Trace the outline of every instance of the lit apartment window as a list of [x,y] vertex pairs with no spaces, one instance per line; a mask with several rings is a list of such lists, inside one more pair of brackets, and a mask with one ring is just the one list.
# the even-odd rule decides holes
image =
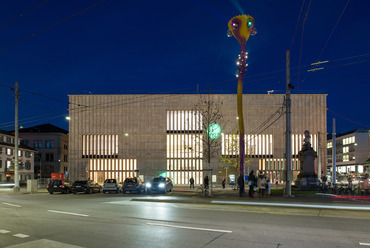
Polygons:
[[327,148],[332,148],[332,142],[328,142],[327,144]]
[[6,154],[9,155],[13,155],[13,149],[9,148],[6,149]]
[[33,147],[36,148],[42,148],[42,141],[40,140],[34,140],[33,143]]
[[349,155],[343,155],[343,162],[345,162],[349,161]]
[[45,143],[45,147],[48,148],[54,148],[54,141],[52,140],[46,140]]
[[343,147],[343,153],[348,153],[349,151],[349,147],[347,146],[345,147]]

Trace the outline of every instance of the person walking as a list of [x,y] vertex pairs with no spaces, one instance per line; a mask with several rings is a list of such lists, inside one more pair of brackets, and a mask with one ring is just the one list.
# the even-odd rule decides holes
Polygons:
[[225,189],[226,181],[225,177],[222,181],[222,185],[223,189]]
[[207,175],[204,179],[204,188],[207,189],[208,189],[209,185],[209,179]]
[[194,179],[192,176],[189,181],[190,183],[190,189],[192,189],[193,188],[194,190]]
[[239,196],[242,197],[244,188],[244,181],[243,174],[241,174],[238,179],[239,192]]
[[249,197],[254,197],[254,188],[253,190],[256,179],[254,173],[254,171],[252,170],[249,175],[250,186],[249,187]]

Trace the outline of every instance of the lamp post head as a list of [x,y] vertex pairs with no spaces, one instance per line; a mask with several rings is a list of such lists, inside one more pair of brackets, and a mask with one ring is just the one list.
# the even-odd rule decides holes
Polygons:
[[228,23],[228,29],[229,27],[228,34],[229,36],[233,35],[237,40],[240,44],[241,46],[245,45],[248,40],[250,36],[255,34],[258,32],[254,29],[255,23],[255,21],[253,17],[249,15],[240,15],[232,18]]

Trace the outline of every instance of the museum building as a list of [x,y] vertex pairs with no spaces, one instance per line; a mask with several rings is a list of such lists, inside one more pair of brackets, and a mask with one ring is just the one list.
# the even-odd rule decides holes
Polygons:
[[[190,177],[194,178],[196,184],[202,184],[205,173],[212,171],[212,182],[219,182],[225,177],[236,176],[238,170],[227,165],[220,160],[221,156],[235,157],[237,154],[230,147],[230,142],[236,135],[238,129],[237,98],[235,94],[217,94],[213,95],[191,94],[167,95],[69,95],[69,174],[71,181],[88,178],[102,184],[106,178],[115,178],[122,182],[126,177],[141,176],[145,181],[162,174],[170,177],[176,185],[188,184]],[[285,168],[285,134],[286,126],[284,100],[285,94],[244,94],[243,98],[245,134],[245,149],[249,159],[246,172],[252,170],[270,175],[271,180],[281,180],[282,172]],[[326,145],[327,123],[326,94],[291,94],[292,104],[291,126],[292,130],[292,173],[296,177],[300,169],[298,155],[303,143],[305,129],[310,131],[312,148],[317,152],[319,148],[321,156],[315,160],[316,172],[319,158],[323,170],[326,171]],[[223,116],[220,120],[221,132],[216,156],[212,157],[210,165],[204,161],[204,145],[199,135],[207,135],[202,128],[203,117],[200,111],[195,111],[195,105],[202,99],[211,99],[215,102],[222,102],[220,110]]]

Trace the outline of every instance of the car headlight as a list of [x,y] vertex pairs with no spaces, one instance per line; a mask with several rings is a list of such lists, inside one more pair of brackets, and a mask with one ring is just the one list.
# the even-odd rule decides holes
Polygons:
[[151,183],[146,183],[146,187],[149,188],[151,188]]
[[164,183],[160,183],[159,186],[160,188],[164,188],[165,186],[165,184]]

